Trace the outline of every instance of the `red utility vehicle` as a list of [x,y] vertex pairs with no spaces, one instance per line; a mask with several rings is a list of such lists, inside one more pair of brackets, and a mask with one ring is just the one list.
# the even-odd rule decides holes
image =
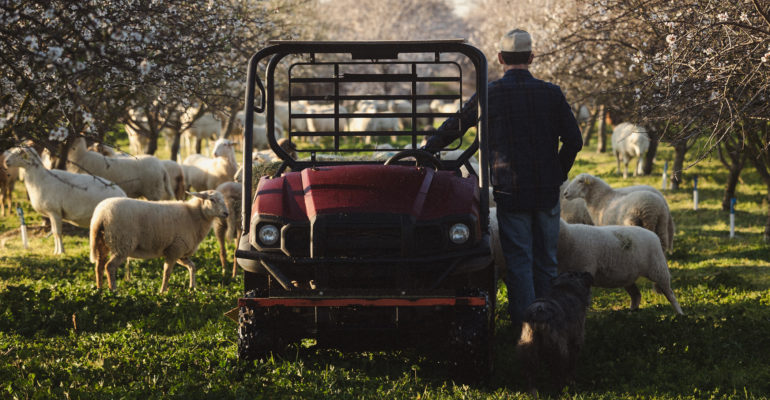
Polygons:
[[[244,271],[245,293],[239,300],[239,358],[256,359],[305,338],[316,338],[317,345],[348,349],[375,348],[388,346],[425,348],[446,354],[453,371],[460,377],[484,378],[492,371],[496,280],[488,229],[488,184],[484,135],[487,124],[487,62],[481,51],[459,40],[434,41],[338,42],[274,42],[253,56],[249,66],[246,109],[244,156],[243,234],[235,257]],[[424,135],[452,133],[417,130],[420,120],[455,115],[428,110],[430,101],[455,101],[462,98],[463,65],[472,70],[479,101],[479,121],[476,139],[464,148],[458,159],[443,160],[418,148]],[[275,175],[260,177],[256,190],[252,192],[252,126],[255,113],[265,113],[268,143],[283,162]],[[276,142],[276,84],[284,85],[290,123],[285,137],[299,146],[297,161]],[[382,131],[371,122],[387,118],[406,118],[407,129]],[[393,138],[408,143],[406,150],[383,149],[374,145]],[[401,104],[401,109],[373,113],[376,105]],[[371,104],[367,113],[349,110],[355,102]],[[479,150],[479,171],[475,171],[468,159]],[[436,84],[445,88],[441,94],[428,93]],[[324,104],[326,111],[317,111],[316,103]],[[264,70],[266,86],[257,73]]]

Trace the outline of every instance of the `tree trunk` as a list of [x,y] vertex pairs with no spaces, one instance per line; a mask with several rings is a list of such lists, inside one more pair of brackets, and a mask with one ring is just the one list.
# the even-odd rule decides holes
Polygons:
[[150,136],[148,144],[146,150],[146,154],[150,155],[154,155],[157,150],[157,144],[159,135],[158,132],[152,132]]
[[599,116],[600,118],[598,130],[598,136],[597,153],[602,153],[606,151],[606,109],[604,105],[599,105]]
[[595,125],[597,119],[601,108],[597,108],[595,112],[594,112],[586,125],[584,129],[584,134],[583,143],[584,147],[588,147],[590,143],[591,138]]
[[660,136],[657,129],[651,129],[648,131],[650,138],[650,142],[648,150],[644,156],[643,171],[643,175],[652,175],[653,166],[660,140]]
[[730,205],[731,199],[735,197],[735,192],[740,174],[742,170],[743,165],[738,166],[740,167],[734,168],[730,168],[729,170],[722,203],[722,210],[726,211],[730,211]]
[[672,189],[675,190],[679,189],[679,186],[682,180],[682,173],[685,155],[688,149],[687,140],[682,140],[674,143],[675,155],[672,172],[671,184]]
[[767,197],[764,199],[767,200],[767,222],[765,222],[765,236],[764,234],[765,243],[770,243],[770,185],[768,185],[767,190]]
[[76,136],[70,135],[59,147],[58,159],[56,163],[53,167],[55,169],[66,170],[69,150]]
[[177,161],[180,149],[181,132],[179,130],[175,130],[174,134],[173,135],[173,141],[171,146],[171,150],[170,159],[174,161]]
[[735,197],[735,190],[742,170],[745,164],[746,158],[745,144],[743,139],[737,139],[728,137],[719,145],[718,150],[719,159],[728,171],[728,176],[722,203],[722,209],[726,211],[730,210],[730,202],[731,198]]
[[[237,105],[229,107],[229,116],[225,125],[223,132],[222,137],[229,139],[232,132],[236,114],[239,110]],[[245,121],[245,115],[244,117],[244,123]]]

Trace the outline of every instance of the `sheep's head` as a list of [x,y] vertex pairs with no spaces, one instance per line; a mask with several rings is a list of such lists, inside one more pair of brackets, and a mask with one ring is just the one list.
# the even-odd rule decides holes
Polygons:
[[215,142],[213,154],[216,157],[225,157],[234,152],[233,147],[235,143],[227,139],[219,139]]
[[35,165],[40,164],[40,160],[39,157],[34,149],[30,147],[16,147],[5,153],[5,157],[4,164],[5,168],[14,167],[19,167],[26,168]]
[[204,216],[208,218],[227,218],[229,214],[223,195],[221,193],[214,190],[208,190],[201,192],[188,192],[189,195],[193,196],[201,201],[200,208]]
[[577,198],[585,198],[591,187],[594,183],[595,178],[589,174],[585,173],[581,173],[571,181],[563,191],[563,195],[567,200],[571,200]]

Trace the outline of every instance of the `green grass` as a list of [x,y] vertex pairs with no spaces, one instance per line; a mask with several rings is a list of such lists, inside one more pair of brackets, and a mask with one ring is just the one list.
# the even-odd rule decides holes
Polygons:
[[[198,291],[187,291],[187,270],[178,266],[173,273],[168,294],[158,295],[162,268],[161,260],[132,261],[132,281],[120,280],[117,293],[95,289],[92,264],[88,261],[88,238],[84,229],[67,228],[64,243],[66,256],[52,257],[53,239],[39,234],[31,235],[29,251],[23,249],[15,230],[19,220],[13,216],[0,218],[0,398],[371,398],[471,399],[492,398],[527,398],[515,356],[515,340],[505,309],[505,287],[499,291],[496,374],[486,384],[460,385],[446,379],[447,366],[410,351],[344,353],[299,345],[273,359],[246,364],[236,358],[236,325],[222,315],[235,305],[242,286],[241,278],[223,281],[219,267],[216,242],[212,235],[204,241],[194,259],[198,266]],[[728,214],[720,210],[724,174],[718,161],[708,159],[686,172],[681,191],[665,191],[677,226],[673,253],[669,254],[673,288],[686,314],[678,317],[663,296],[653,292],[650,281],[639,280],[643,298],[640,311],[628,311],[629,297],[622,289],[596,289],[586,325],[586,343],[579,361],[576,382],[559,397],[575,399],[655,399],[766,398],[770,395],[770,252],[762,240],[767,204],[763,203],[765,189],[754,172],[747,170],[738,189],[736,238],[728,238]],[[662,160],[673,158],[668,148],[661,149],[653,176],[623,180],[615,175],[613,157],[586,149],[580,154],[572,175],[587,171],[617,186],[646,183],[659,188]],[[699,174],[700,210],[692,210],[691,175]],[[40,216],[24,204],[30,228],[42,223]],[[23,185],[18,184],[15,198],[25,198]]]

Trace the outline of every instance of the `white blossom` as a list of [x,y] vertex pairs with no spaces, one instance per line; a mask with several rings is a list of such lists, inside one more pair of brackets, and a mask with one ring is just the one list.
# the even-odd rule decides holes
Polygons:
[[143,59],[138,68],[142,76],[144,76],[148,74],[151,69],[153,65],[151,61],[150,63],[147,59]]
[[729,18],[729,14],[726,12],[724,12],[717,15],[717,19],[721,22],[726,22]]
[[64,141],[67,137],[69,133],[68,132],[67,128],[63,126],[59,126],[59,127],[49,132],[49,140],[52,141]]

